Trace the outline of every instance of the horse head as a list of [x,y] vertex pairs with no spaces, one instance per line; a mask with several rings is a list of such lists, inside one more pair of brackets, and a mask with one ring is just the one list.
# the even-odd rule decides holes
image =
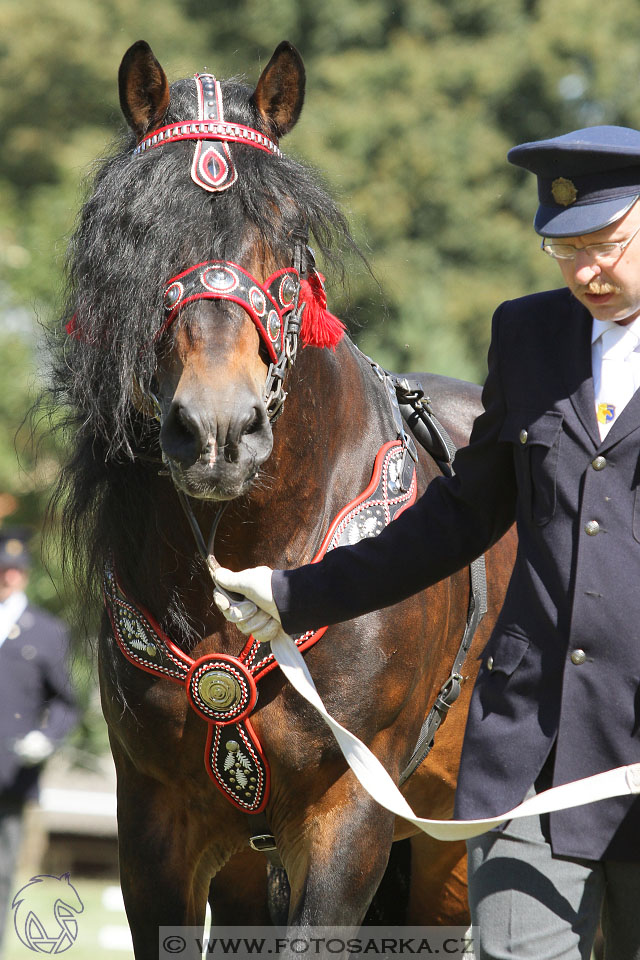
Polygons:
[[[92,491],[88,499],[67,499],[66,525],[78,549],[89,541],[79,530],[94,512],[104,518],[104,533],[87,563],[99,574],[113,552],[122,560],[136,550],[152,528],[153,490],[175,502],[159,467],[162,456],[180,492],[200,499],[199,517],[210,512],[215,501],[228,501],[251,491],[255,500],[274,498],[282,483],[266,483],[259,475],[274,446],[273,423],[283,406],[285,376],[296,357],[297,344],[334,347],[345,328],[327,312],[324,291],[308,242],[312,243],[325,263],[343,273],[342,251],[355,248],[345,217],[312,170],[281,152],[279,142],[300,116],[304,92],[304,69],[297,51],[285,41],[278,46],[255,86],[202,73],[170,84],[148,45],[140,40],[124,55],[119,74],[120,99],[126,124],[110,155],[98,166],[69,248],[67,293],[62,325],[67,333],[56,342],[52,397],[64,406],[75,455],[59,486]],[[299,351],[297,381],[305,383],[307,402],[321,394],[325,351]],[[305,404],[297,389],[288,406]],[[286,444],[286,431],[278,430],[276,444]],[[277,476],[279,459],[271,457],[272,475]]]
[[156,338],[158,360],[152,387],[161,424],[160,443],[175,482],[190,496],[208,499],[230,499],[245,492],[272,451],[273,437],[267,404],[274,380],[268,374],[286,361],[286,326],[298,307],[302,247],[293,209],[284,212],[279,192],[268,189],[271,169],[280,161],[279,139],[291,130],[299,117],[304,96],[304,68],[299,54],[288,42],[280,43],[253,90],[238,84],[220,83],[208,73],[169,87],[164,71],[143,40],[129,49],[120,66],[119,86],[122,111],[136,139],[135,162],[149,168],[148,176],[154,177],[154,168],[171,153],[190,190],[193,219],[207,206],[220,209],[205,259],[192,262],[188,228],[184,236],[184,261],[173,277],[166,277],[163,292],[164,319]]

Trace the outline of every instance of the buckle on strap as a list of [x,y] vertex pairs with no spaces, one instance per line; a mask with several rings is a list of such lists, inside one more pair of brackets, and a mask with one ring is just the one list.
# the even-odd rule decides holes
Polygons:
[[249,846],[255,851],[264,853],[265,852],[276,850],[276,844],[274,836],[271,834],[257,834],[249,838]]

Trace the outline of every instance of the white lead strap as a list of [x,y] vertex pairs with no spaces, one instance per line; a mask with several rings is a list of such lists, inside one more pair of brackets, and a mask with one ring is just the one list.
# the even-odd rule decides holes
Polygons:
[[417,817],[381,763],[361,741],[331,717],[324,706],[301,654],[289,636],[281,630],[271,644],[271,649],[277,662],[291,684],[321,715],[332,731],[350,767],[361,784],[380,805],[413,824],[434,838],[447,841],[467,839],[481,834],[511,819],[565,809],[613,797],[640,793],[640,763],[619,767],[599,774],[550,789],[528,799],[513,809],[495,817],[482,820],[435,820]]

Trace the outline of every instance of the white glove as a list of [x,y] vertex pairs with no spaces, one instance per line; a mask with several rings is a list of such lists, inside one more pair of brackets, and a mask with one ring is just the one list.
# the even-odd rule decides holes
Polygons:
[[214,590],[213,598],[216,604],[227,620],[235,624],[244,635],[252,635],[261,643],[270,642],[281,630],[279,613],[274,601],[271,586],[272,570],[267,565],[236,572],[220,567],[215,572],[215,579],[217,586],[233,593],[242,594],[242,599],[235,601],[219,590]]
[[50,739],[40,730],[33,730],[20,739],[15,741],[13,745],[13,751],[19,758],[24,766],[34,766],[39,764],[50,757],[54,750],[54,745]]

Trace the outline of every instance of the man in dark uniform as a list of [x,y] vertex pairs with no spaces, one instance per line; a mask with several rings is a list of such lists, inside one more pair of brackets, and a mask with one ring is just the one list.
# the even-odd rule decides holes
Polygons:
[[52,615],[29,604],[25,592],[29,577],[29,559],[25,529],[0,529],[0,887],[0,949],[8,917],[8,909],[16,890],[11,889],[22,835],[22,819],[25,802],[37,797],[39,775],[45,762],[76,721],[76,707],[68,671],[68,635],[64,624]]
[[[491,817],[513,808],[531,793],[640,760],[640,391],[640,179],[640,132],[621,127],[596,127],[513,148],[508,160],[536,174],[540,201],[534,224],[545,252],[558,261],[565,287],[500,305],[494,316],[483,405],[468,446],[456,453],[454,478],[436,478],[419,501],[376,538],[330,552],[320,563],[272,573],[266,568],[216,575],[219,585],[250,598],[236,605],[216,596],[226,615],[262,640],[270,639],[279,622],[289,634],[349,618],[396,602],[457,570],[488,549],[516,520],[520,545],[505,603],[483,655],[466,729],[456,801],[456,816],[465,819]],[[640,800],[626,796],[539,817],[524,818],[469,842],[470,903],[480,958],[588,960],[601,910],[609,958],[640,960]]]

